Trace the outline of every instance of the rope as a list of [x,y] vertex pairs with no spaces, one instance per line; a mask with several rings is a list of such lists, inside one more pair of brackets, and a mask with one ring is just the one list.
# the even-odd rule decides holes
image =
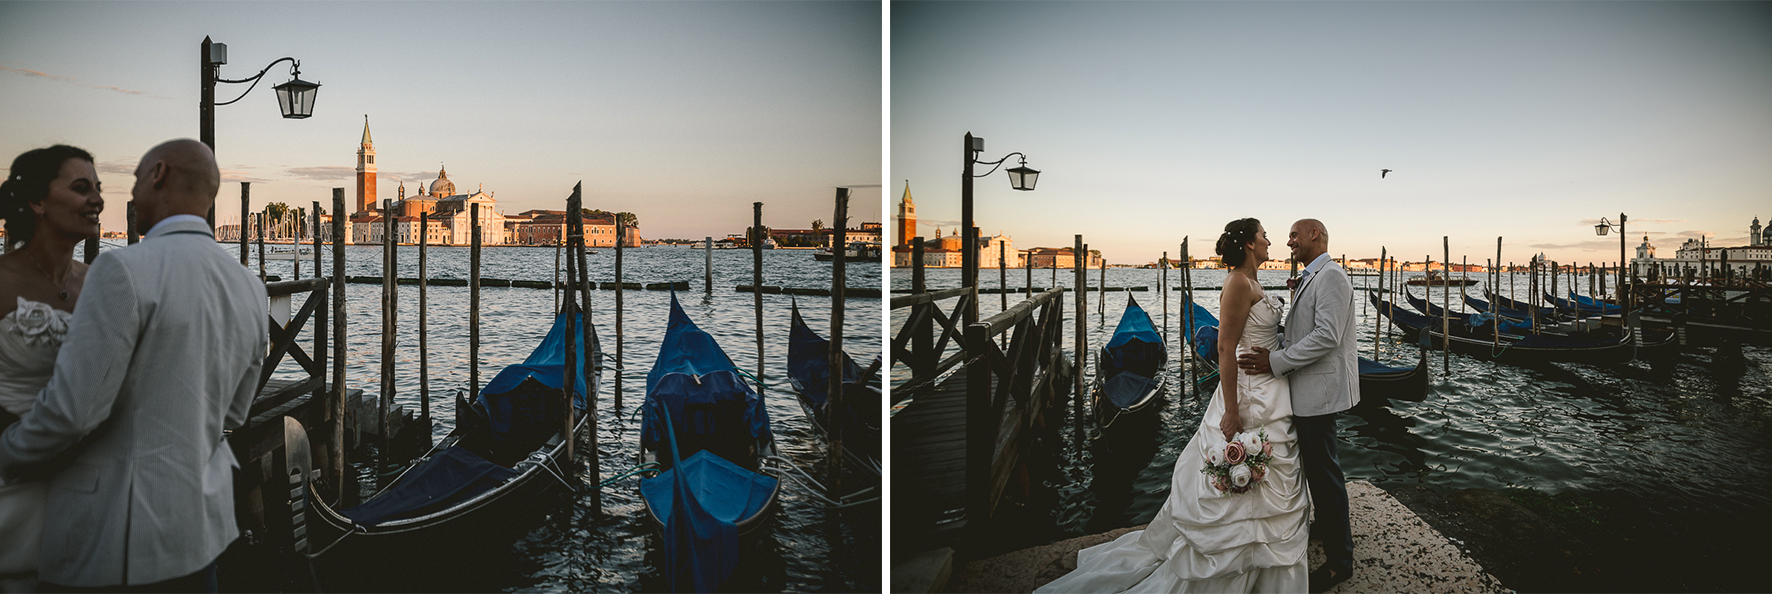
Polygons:
[[361,533],[367,534],[367,529],[361,525],[353,522],[350,530],[347,531],[332,543],[315,553],[310,554],[306,552],[300,553],[309,559],[316,559],[336,546],[350,536],[354,534]]
[[613,477],[598,484],[599,490],[603,487],[608,486],[622,479],[639,474],[650,472],[657,472],[660,465],[654,462],[649,462],[634,466]]
[[546,471],[568,489],[572,490],[575,494],[581,492],[583,485],[582,480],[575,484],[566,480],[561,473],[550,467],[548,463],[550,461],[546,453],[540,452],[535,452],[525,461]]

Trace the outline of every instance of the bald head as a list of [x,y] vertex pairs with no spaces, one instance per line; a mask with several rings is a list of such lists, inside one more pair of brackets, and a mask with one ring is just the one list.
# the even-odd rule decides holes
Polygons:
[[205,144],[191,139],[179,139],[165,142],[150,149],[143,157],[135,172],[136,182],[131,194],[136,200],[139,227],[150,229],[161,220],[179,214],[206,216],[213,203],[219,188],[219,171],[212,152]]
[[1287,245],[1291,248],[1294,260],[1303,264],[1307,264],[1328,251],[1328,237],[1326,226],[1319,220],[1307,218],[1296,221],[1290,229]]

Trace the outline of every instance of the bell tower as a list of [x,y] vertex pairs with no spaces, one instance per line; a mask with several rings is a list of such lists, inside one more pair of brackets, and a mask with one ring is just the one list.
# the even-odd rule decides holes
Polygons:
[[895,244],[901,247],[908,246],[911,239],[917,235],[917,217],[915,211],[915,206],[909,188],[907,179],[906,184],[898,209]]
[[357,157],[356,174],[356,184],[357,212],[372,211],[376,209],[376,174],[375,153],[366,114],[365,119],[365,125]]

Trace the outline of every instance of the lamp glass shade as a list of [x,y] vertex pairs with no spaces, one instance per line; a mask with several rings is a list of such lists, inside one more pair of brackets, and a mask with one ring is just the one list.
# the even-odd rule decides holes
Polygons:
[[1609,225],[1605,223],[1602,223],[1595,225],[1596,234],[1601,237],[1608,235],[1609,229]]
[[305,81],[295,78],[274,88],[283,117],[290,119],[310,118],[319,84]]
[[1007,170],[1013,190],[1029,191],[1034,190],[1040,172],[1022,165]]

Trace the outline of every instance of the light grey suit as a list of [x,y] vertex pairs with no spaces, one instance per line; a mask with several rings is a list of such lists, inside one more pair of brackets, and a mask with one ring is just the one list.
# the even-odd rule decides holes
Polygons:
[[1289,380],[1301,465],[1314,507],[1313,535],[1321,538],[1326,561],[1319,571],[1333,570],[1344,576],[1352,571],[1352,545],[1344,474],[1338,463],[1336,413],[1350,409],[1360,401],[1353,313],[1353,290],[1346,271],[1329,259],[1300,285],[1285,324],[1285,347],[1270,353],[1269,364],[1273,372],[1287,376]]
[[40,392],[32,413],[0,435],[0,472],[15,472],[25,465],[45,462],[79,443],[69,464],[52,476],[42,539],[40,578],[56,584],[89,587],[144,584],[182,577],[207,567],[238,535],[233,506],[233,469],[239,467],[222,433],[245,423],[268,345],[266,293],[261,283],[219,248],[205,223],[182,221],[163,224],[139,244],[105,253],[94,262],[49,384]]
[[1285,347],[1270,353],[1270,366],[1273,372],[1289,378],[1294,416],[1319,416],[1348,410],[1359,402],[1359,382],[1353,310],[1353,289],[1346,271],[1331,260],[1299,286],[1294,303],[1287,315],[1284,330]]

